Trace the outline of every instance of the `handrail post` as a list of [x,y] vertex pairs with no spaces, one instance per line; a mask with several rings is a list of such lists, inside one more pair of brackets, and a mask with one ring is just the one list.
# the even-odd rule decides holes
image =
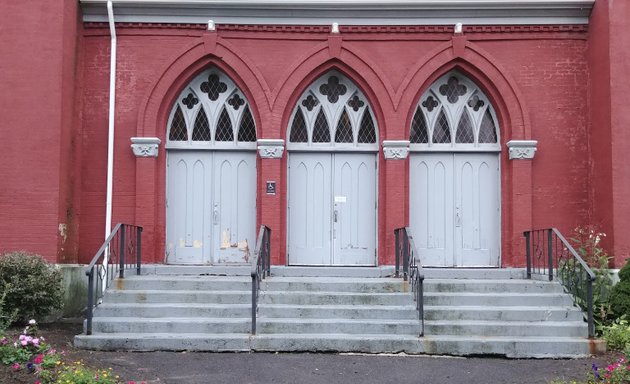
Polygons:
[[251,320],[251,334],[254,335],[256,334],[256,319],[257,299],[257,288],[258,290],[257,281],[257,276],[254,274],[252,274],[252,297]]
[[408,281],[409,267],[409,246],[410,248],[408,234],[407,235],[406,230],[403,234],[403,248],[402,246],[403,252],[403,273],[404,281]]
[[593,338],[595,336],[594,325],[593,302],[593,280],[588,277],[587,290],[587,312],[588,334],[589,338]]
[[552,235],[553,229],[549,229],[548,232],[547,236],[548,254],[548,265],[549,281],[553,281],[553,254],[552,239]]
[[400,254],[400,250],[399,237],[400,231],[401,230],[397,229],[394,231],[395,239],[395,277],[400,277],[399,273],[400,259],[399,261]]
[[124,261],[125,239],[125,227],[123,224],[120,229],[120,239],[119,266],[119,276],[120,278],[124,278]]
[[420,275],[418,277],[419,282],[418,289],[418,297],[417,301],[419,308],[418,307],[421,324],[421,332],[420,336],[424,336],[424,313],[423,292],[423,286],[424,276]]
[[137,275],[141,275],[141,242],[142,228],[140,227],[136,227],[136,265]]
[[93,266],[87,274],[88,276],[88,289],[86,321],[86,334],[91,336],[92,332],[92,328],[93,306],[94,302],[93,298],[94,290],[94,269],[97,266]]
[[526,251],[527,273],[527,279],[531,279],[532,275],[532,271],[531,250],[531,233],[528,231],[524,232],[524,233],[526,244]]

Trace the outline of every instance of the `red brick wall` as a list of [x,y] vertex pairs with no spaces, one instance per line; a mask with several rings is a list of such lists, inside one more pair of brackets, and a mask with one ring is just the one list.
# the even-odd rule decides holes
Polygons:
[[72,0],[15,2],[4,0],[0,2],[0,24],[3,28],[0,43],[0,103],[1,107],[0,172],[0,252],[17,249],[41,254],[50,261],[77,262],[76,232],[78,228],[76,191],[78,178],[76,173],[74,153],[77,136],[75,105],[75,75],[79,30],[77,2]]
[[614,258],[615,267],[621,267],[630,256],[630,237],[627,232],[630,225],[630,167],[626,158],[627,150],[630,140],[630,110],[627,105],[627,77],[630,70],[630,36],[627,32],[627,20],[630,15],[630,3],[622,1],[597,0],[592,14],[588,45],[588,55],[591,81],[590,88],[590,136],[592,167],[591,197],[592,201],[592,222],[602,227],[607,236],[603,244]]
[[[443,26],[398,34],[394,28],[384,28],[379,34],[342,30],[340,37],[330,37],[323,26],[304,31],[282,32],[251,31],[220,27],[214,34],[198,29],[132,28],[119,26],[114,221],[131,220],[145,226],[144,253],[148,261],[162,262],[164,258],[164,217],[165,151],[162,143],[158,159],[134,159],[129,147],[131,136],[159,136],[164,142],[166,120],[173,98],[192,76],[207,65],[218,65],[236,81],[252,103],[260,138],[284,138],[290,112],[297,98],[312,80],[330,68],[337,68],[353,79],[365,93],[374,108],[380,131],[379,141],[408,138],[408,127],[417,98],[432,81],[455,66],[469,74],[494,101],[502,125],[501,144],[513,139],[536,139],[540,143],[534,161],[509,161],[505,145],[502,154],[502,245],[504,265],[524,265],[522,231],[532,227],[555,226],[566,232],[575,226],[589,222],[589,66],[586,30],[579,28],[558,28],[554,31],[527,30],[487,32],[484,28],[466,29],[464,37],[453,40],[451,31]],[[81,157],[81,256],[84,263],[102,240],[104,218],[109,42],[107,26],[86,28],[83,44],[81,111],[82,128]],[[379,225],[378,236],[380,263],[393,263],[393,228],[408,224],[408,167],[405,161],[386,161],[379,154]],[[272,227],[273,262],[279,264],[285,263],[286,225],[286,156],[281,160],[259,159],[258,220]],[[280,193],[274,197],[263,194],[265,180],[277,180]]]

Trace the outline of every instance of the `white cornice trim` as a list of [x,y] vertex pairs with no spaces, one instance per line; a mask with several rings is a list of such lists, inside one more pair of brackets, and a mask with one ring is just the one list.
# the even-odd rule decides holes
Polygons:
[[[209,19],[219,24],[277,24],[300,25],[329,25],[336,21],[340,25],[453,25],[458,22],[471,25],[554,24],[586,24],[595,0],[395,0],[391,1],[377,0],[183,0],[115,0],[116,22],[185,23],[207,23]],[[107,22],[106,0],[80,0],[83,12],[83,22]]]

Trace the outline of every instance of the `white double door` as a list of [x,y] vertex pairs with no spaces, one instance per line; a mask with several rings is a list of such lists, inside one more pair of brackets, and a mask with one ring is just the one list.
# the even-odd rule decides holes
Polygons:
[[169,150],[167,162],[167,245],[167,263],[185,264],[247,263],[255,248],[256,192],[256,152],[198,151],[185,151]]
[[289,157],[288,226],[288,259],[290,265],[376,265],[376,155],[360,153],[291,153]]
[[420,254],[422,264],[429,266],[499,266],[500,252],[500,222],[499,157],[497,153],[433,153],[421,154],[417,153],[410,156],[410,225],[416,247]]

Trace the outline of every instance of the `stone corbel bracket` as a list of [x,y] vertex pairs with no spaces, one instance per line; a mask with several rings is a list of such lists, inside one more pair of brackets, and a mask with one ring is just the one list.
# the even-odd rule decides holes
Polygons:
[[260,158],[273,159],[278,159],[282,158],[284,151],[284,140],[280,139],[257,139],[257,147]]
[[382,143],[384,155],[384,158],[388,160],[401,160],[406,159],[409,153],[409,149],[410,141],[406,140],[384,140]]
[[533,159],[537,150],[537,140],[511,140],[506,144],[509,149],[509,159],[516,159],[520,160],[525,159]]
[[133,152],[136,157],[158,157],[158,148],[161,141],[158,137],[132,137],[131,140],[132,143],[131,146]]

